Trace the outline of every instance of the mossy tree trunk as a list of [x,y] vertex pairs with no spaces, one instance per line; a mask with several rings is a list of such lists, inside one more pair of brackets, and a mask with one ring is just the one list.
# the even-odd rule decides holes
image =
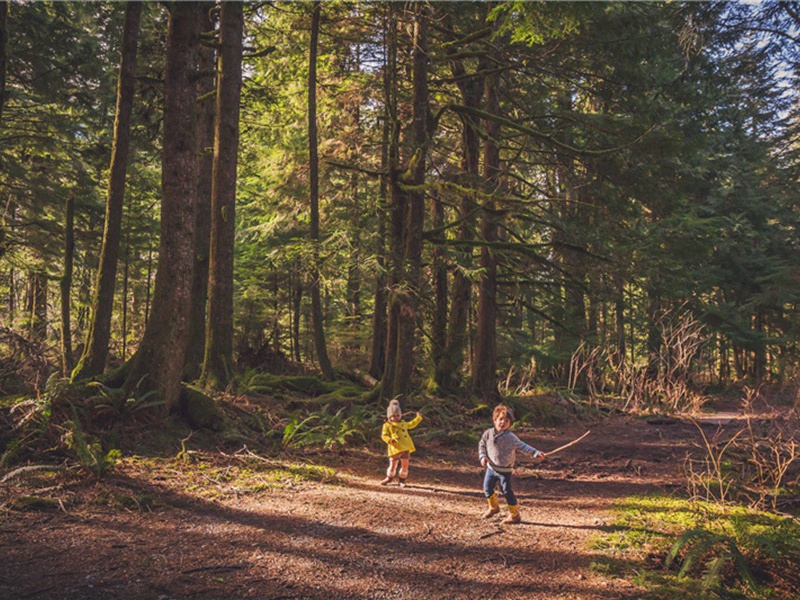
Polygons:
[[196,78],[200,23],[198,12],[203,5],[192,2],[174,2],[169,4],[169,23],[165,80],[162,169],[162,192],[159,258],[151,311],[141,343],[134,357],[124,385],[127,394],[154,391],[161,402],[161,413],[166,414],[177,409],[189,331],[189,314],[194,266],[197,178]]
[[319,187],[316,90],[318,40],[321,8],[320,0],[316,0],[312,10],[311,33],[309,56],[308,95],[309,176],[310,182],[310,239],[312,246],[312,265],[310,275],[310,291],[312,307],[312,316],[313,336],[318,364],[325,379],[333,379],[334,375],[332,366],[328,355],[324,327],[324,316],[321,301],[319,261]]
[[208,296],[208,317],[206,331],[205,355],[201,379],[206,386],[219,388],[228,384],[233,366],[233,277],[235,222],[235,208],[239,135],[239,116],[242,80],[243,5],[239,2],[223,2],[220,17],[220,45],[216,105],[216,125],[211,208],[212,212]]
[[[466,191],[461,194],[458,209],[459,226],[457,236],[459,241],[465,244],[457,254],[458,267],[454,269],[444,350],[435,365],[435,380],[442,393],[455,393],[460,385],[460,374],[469,344],[469,329],[468,324],[472,290],[472,280],[465,274],[473,265],[473,247],[476,205],[475,199],[480,183],[480,124],[469,111],[461,115],[462,128],[461,141],[461,163],[460,184]],[[458,57],[454,44],[450,59],[451,72],[460,92],[462,103],[469,109],[481,109],[485,84],[485,74],[488,69],[488,57],[485,53],[479,57],[474,73],[468,72],[463,59]]]
[[205,353],[207,307],[210,256],[212,179],[213,173],[213,150],[215,130],[215,104],[216,68],[215,45],[210,37],[213,33],[214,24],[211,16],[215,3],[206,2],[200,15],[202,34],[198,65],[199,75],[197,90],[199,99],[198,112],[198,175],[195,265],[190,322],[190,337],[186,355],[184,377],[188,382],[200,377]]
[[97,277],[94,289],[89,328],[83,353],[72,375],[73,379],[93,377],[103,372],[108,354],[120,242],[127,167],[131,133],[131,118],[134,101],[137,49],[142,3],[138,2],[127,2],[125,11],[122,48],[118,80],[116,112],[106,208],[105,223]]
[[402,289],[396,296],[396,301],[399,305],[397,312],[397,350],[393,389],[395,394],[404,395],[414,386],[415,346],[419,318],[420,288],[422,273],[422,237],[425,214],[425,172],[429,131],[428,48],[429,6],[419,2],[415,6],[414,27],[413,62],[412,119],[411,136],[414,150],[406,170],[397,183],[400,188],[399,193],[407,195],[406,208],[403,214],[403,274]]
[[[500,124],[496,121],[487,118],[485,125],[484,160],[484,173],[486,197],[483,209],[481,231],[482,243],[480,262],[482,275],[479,285],[477,336],[473,369],[473,391],[479,396],[488,400],[492,400],[498,397],[496,378],[497,363],[496,344],[497,300],[497,261],[493,244],[497,239],[497,229],[495,205],[495,197],[499,189],[500,164],[499,145]],[[485,105],[488,113],[499,116],[498,81],[497,72],[486,77],[485,86]]]
[[388,150],[390,131],[388,111],[384,113],[382,150],[381,151],[381,177],[379,185],[378,229],[376,255],[378,267],[378,273],[375,280],[375,291],[373,309],[371,357],[368,373],[377,380],[381,379],[384,373],[386,352],[387,294],[386,289],[388,281],[386,270],[386,246],[385,242],[387,205],[388,201]]

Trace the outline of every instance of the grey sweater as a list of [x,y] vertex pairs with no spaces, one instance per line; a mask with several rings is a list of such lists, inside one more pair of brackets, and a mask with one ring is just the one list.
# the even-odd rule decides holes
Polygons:
[[493,426],[484,432],[479,443],[479,459],[488,458],[491,468],[498,473],[511,473],[513,469],[517,450],[530,455],[535,458],[541,455],[540,451],[522,441],[513,433],[507,429],[499,433]]

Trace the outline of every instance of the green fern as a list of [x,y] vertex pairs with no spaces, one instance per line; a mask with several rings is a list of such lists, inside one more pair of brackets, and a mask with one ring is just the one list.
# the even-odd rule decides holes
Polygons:
[[728,557],[724,556],[720,556],[711,560],[707,565],[702,582],[702,586],[704,590],[718,589],[722,587],[723,577],[723,569],[728,563]]
[[298,415],[293,415],[284,428],[282,443],[285,447],[300,446],[306,441],[310,434],[309,424],[319,419],[319,415],[313,414],[301,420]]
[[728,535],[717,533],[701,528],[694,528],[686,531],[676,540],[667,556],[666,563],[667,568],[673,565],[679,555],[683,552],[683,559],[677,577],[683,577],[690,573],[696,566],[705,563],[702,587],[705,591],[725,588],[724,567],[729,564],[733,565],[740,580],[753,590],[758,589],[758,583],[753,574],[747,559],[740,549],[736,539]]
[[113,470],[117,462],[121,457],[120,450],[114,449],[104,452],[99,442],[88,439],[78,421],[70,420],[64,423],[68,432],[66,438],[67,445],[74,451],[80,464],[91,471],[98,477]]

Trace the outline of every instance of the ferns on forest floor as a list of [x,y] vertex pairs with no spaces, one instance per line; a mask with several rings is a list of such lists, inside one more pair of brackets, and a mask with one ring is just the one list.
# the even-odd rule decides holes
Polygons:
[[611,530],[595,540],[594,545],[608,556],[608,560],[597,562],[594,569],[607,575],[615,571],[621,576],[630,576],[649,591],[650,597],[743,598],[751,599],[797,597],[800,592],[800,579],[794,566],[800,562],[800,524],[794,519],[739,507],[721,506],[717,504],[656,496],[641,498],[628,498],[617,503],[615,523]]

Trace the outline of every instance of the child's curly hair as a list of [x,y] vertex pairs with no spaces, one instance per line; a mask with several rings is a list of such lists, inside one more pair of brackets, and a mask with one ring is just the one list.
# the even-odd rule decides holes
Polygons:
[[514,423],[514,414],[512,409],[506,405],[501,403],[494,408],[492,419],[493,421],[497,419],[501,414],[505,414],[506,417],[510,423]]

